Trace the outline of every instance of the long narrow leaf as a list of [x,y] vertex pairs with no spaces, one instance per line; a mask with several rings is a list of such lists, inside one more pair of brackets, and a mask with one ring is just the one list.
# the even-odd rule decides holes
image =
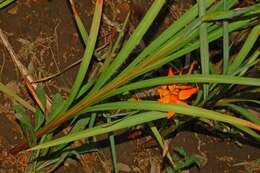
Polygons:
[[234,110],[240,114],[240,115],[249,120],[252,122],[256,123],[256,124],[260,125],[260,119],[255,116],[257,115],[254,115],[254,114],[250,112],[246,109],[240,106],[233,104],[227,104],[224,106],[226,106]]
[[[186,44],[186,46],[179,50],[175,53],[164,58],[161,58],[163,56],[158,56],[160,57],[160,60],[154,61],[156,62],[152,64],[141,68],[142,70],[142,71],[137,73],[136,77],[141,75],[154,69],[158,68],[167,63],[183,56],[186,54],[191,52],[196,49],[200,47],[200,42],[198,41],[193,42],[195,43],[190,43],[190,40],[186,39],[188,38],[184,39],[183,37],[187,37],[187,35],[183,35],[181,39],[177,44],[175,40],[175,45],[183,44]],[[230,24],[229,27],[229,32],[236,30],[239,28],[247,26],[251,24],[255,20],[242,20],[244,21],[235,22]],[[219,38],[223,35],[223,28],[218,28],[209,34],[209,42],[211,42]],[[187,42],[183,43],[181,42],[185,41]]]
[[248,7],[235,9],[234,10],[224,11],[219,12],[218,10],[218,12],[214,12],[203,16],[202,19],[204,21],[208,21],[223,20],[232,19],[232,18],[240,16],[245,14],[249,12],[256,11],[256,13],[260,12],[259,9],[260,11],[260,5],[253,5]]
[[0,9],[5,7],[9,5],[10,4],[16,0],[6,0],[0,3]]
[[[170,39],[183,28],[193,20],[194,20],[197,15],[198,17],[198,4],[195,4],[194,6],[183,15],[176,21],[172,24],[157,38],[150,44],[135,58],[133,62],[132,62],[123,70],[122,74],[124,74],[134,69],[134,67],[146,57],[149,55],[150,55],[160,47],[168,40]],[[205,6],[208,7],[215,1],[210,0],[206,0],[205,2]],[[218,4],[213,8],[209,9],[213,11],[218,7]]]
[[79,16],[74,3],[74,0],[69,0],[74,16],[77,26],[78,29],[80,33],[82,39],[85,45],[87,45],[88,35],[88,34],[80,17]]
[[246,133],[251,136],[258,140],[260,140],[260,135],[253,130],[250,129],[243,126],[241,126],[235,125],[235,127],[244,132],[245,133]]
[[13,99],[26,108],[33,112],[37,111],[36,110],[36,109],[27,102],[24,100],[19,96],[15,93],[16,92],[12,90],[0,82],[0,91],[7,95]]
[[167,104],[160,103],[151,101],[138,101],[140,102],[133,101],[128,102],[117,102],[99,105],[91,107],[86,111],[100,111],[118,109],[133,109],[163,111],[166,113],[154,112],[150,112],[142,113],[124,118],[115,122],[109,124],[105,124],[89,129],[76,133],[42,144],[36,146],[28,150],[33,150],[45,148],[77,140],[88,137],[95,136],[114,131],[124,128],[129,127],[148,122],[158,119],[162,118],[167,117],[167,112],[174,112],[194,117],[203,118],[224,122],[236,125],[239,125],[252,128],[260,131],[260,126],[252,123],[248,121],[217,112],[197,107],[185,105]]
[[87,47],[85,50],[79,70],[74,83],[72,87],[71,92],[69,96],[63,105],[58,110],[57,108],[56,114],[58,114],[67,110],[75,98],[78,93],[78,92],[83,81],[89,65],[91,58],[93,54],[96,42],[99,29],[101,16],[102,14],[103,0],[97,0],[95,10],[93,19],[92,23],[89,37],[87,41]]
[[239,67],[243,62],[247,56],[254,45],[258,37],[258,33],[260,30],[260,25],[256,25],[251,31],[247,39],[242,48],[239,52],[237,56],[235,58],[231,65],[230,65],[228,73],[231,74],[239,68]]
[[[209,74],[209,54],[208,37],[208,30],[207,25],[206,23],[202,23],[200,27],[200,57],[202,70],[202,74],[207,75]],[[199,16],[202,17],[205,15],[205,7],[204,0],[198,0],[199,6]],[[209,89],[209,85],[205,84],[203,86],[203,97],[204,102],[206,102],[208,95]]]
[[137,27],[135,31],[124,46],[110,66],[108,68],[104,74],[105,75],[101,76],[99,82],[101,82],[95,86],[96,90],[100,88],[116,71],[128,57],[133,50],[139,43],[150,26],[159,12],[162,6],[164,5],[165,1],[166,0],[156,0],[147,12],[143,19]]
[[111,123],[100,125],[86,130],[76,133],[54,140],[36,146],[30,149],[30,150],[34,150],[42,148],[46,148],[57,145],[70,142],[73,141],[98,135],[107,133],[121,129],[133,126],[144,123],[163,118],[164,118],[168,115],[165,113],[150,111],[152,112],[147,112],[138,114],[122,119],[118,121],[115,121]]
[[[115,139],[113,133],[110,133],[109,136],[110,145],[111,149],[112,161],[113,169],[114,171],[112,172],[116,173],[118,172],[117,163],[116,148]],[[108,124],[109,123],[111,123],[111,119],[109,116],[107,119]]]
[[240,125],[252,128],[258,130],[260,130],[260,126],[258,125],[242,119],[237,118],[232,116],[209,110],[194,106],[187,105],[167,104],[160,103],[152,101],[138,101],[140,102],[132,101],[126,101],[124,102],[119,102],[109,103],[93,106],[88,109],[85,110],[88,111],[98,111],[103,110],[124,109],[135,109],[158,111],[173,112],[183,114],[189,116],[203,118],[234,124]]
[[[229,58],[229,51],[230,53],[229,46],[229,36],[228,25],[228,21],[224,21],[223,24],[223,74],[226,74],[228,70]],[[227,0],[224,0],[224,9],[226,12],[227,8]]]
[[[164,145],[165,143],[163,138],[160,134],[159,131],[156,126],[155,127],[153,123],[150,123],[149,125],[151,130],[157,141],[162,149],[163,150],[165,150]],[[168,151],[166,155],[167,157],[167,158],[172,165],[173,167],[174,165],[174,163],[171,155]]]
[[162,85],[177,83],[212,83],[233,84],[245,85],[256,86],[260,86],[260,79],[256,78],[240,77],[236,77],[221,75],[182,75],[182,76],[162,77],[158,77],[151,79],[141,81],[132,83],[124,86],[113,91],[109,93],[106,97],[110,97],[115,95],[133,90]]
[[241,102],[247,102],[251,103],[258,104],[260,105],[260,101],[258,100],[247,99],[241,98],[232,98],[228,99],[228,98],[226,99],[222,99],[218,101],[215,105],[216,106],[223,106],[227,104]]

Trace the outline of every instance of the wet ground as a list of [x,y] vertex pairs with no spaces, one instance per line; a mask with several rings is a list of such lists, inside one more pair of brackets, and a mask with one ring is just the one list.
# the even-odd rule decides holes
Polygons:
[[[0,27],[6,34],[14,50],[19,55],[21,60],[32,72],[37,79],[55,73],[76,61],[82,56],[83,50],[83,46],[77,31],[69,5],[66,1],[54,0],[49,1],[39,0],[19,0],[2,10],[0,10]],[[190,154],[198,154],[204,157],[204,165],[202,169],[194,168],[185,172],[196,173],[196,172],[207,173],[218,173],[225,172],[229,173],[246,172],[260,172],[260,166],[255,163],[255,160],[260,158],[260,154],[259,145],[247,143],[243,144],[235,140],[225,139],[202,133],[198,129],[198,133],[191,132],[187,129],[171,137],[170,146],[181,146]],[[13,146],[19,143],[22,138],[22,133],[20,128],[15,120],[11,101],[0,92],[0,172],[6,173],[17,172],[23,172],[25,165],[20,158],[11,155],[8,151]],[[162,169],[162,152],[157,148],[144,149],[141,145],[145,138],[132,140],[121,140],[122,134],[117,139],[117,150],[119,162],[121,172],[151,172],[152,169]],[[112,36],[113,26],[123,21],[129,10],[134,11],[132,15],[131,22],[132,29],[139,22],[151,2],[143,0],[138,1],[134,0],[129,3],[126,1],[116,1],[111,0],[105,2],[106,5],[104,11],[110,20],[103,21],[98,47],[102,47]],[[78,163],[74,161],[69,161],[61,168],[56,172],[84,172],[84,167],[86,172],[108,172],[111,167],[111,159],[108,145],[103,144],[100,148],[99,154],[92,153],[85,157],[89,159],[83,167]],[[28,95],[23,89],[22,79],[9,56],[8,52],[0,43],[0,81],[5,84],[16,90],[25,99]],[[45,83],[46,90],[50,96],[57,92],[67,95],[74,79],[76,68],[73,68],[59,77]],[[172,6],[168,16],[162,21],[162,27],[147,38],[144,42],[147,42],[155,36],[182,13],[182,10],[176,10],[176,8],[183,9],[188,8],[191,1],[187,0],[185,2]],[[93,10],[94,1],[77,1],[78,11],[84,22],[86,27],[89,28]]]

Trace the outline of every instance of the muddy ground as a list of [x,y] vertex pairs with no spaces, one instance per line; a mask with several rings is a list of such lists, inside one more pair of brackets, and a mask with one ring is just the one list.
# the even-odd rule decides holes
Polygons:
[[[4,31],[16,53],[20,56],[21,61],[30,69],[36,78],[40,78],[55,73],[76,61],[82,56],[83,50],[83,46],[77,31],[69,5],[66,1],[54,0],[49,1],[45,0],[19,0],[2,10],[0,10],[0,28]],[[260,154],[259,145],[248,142],[226,139],[204,133],[199,129],[194,133],[188,128],[171,137],[170,144],[174,146],[181,146],[190,154],[198,154],[203,156],[205,165],[200,169],[195,167],[185,172],[194,173],[218,173],[225,172],[229,173],[246,172],[260,172],[259,165],[255,164],[255,160],[260,158]],[[117,146],[118,158],[121,172],[149,172],[163,167],[162,160],[162,153],[159,148],[153,148],[145,149],[141,147],[141,144],[147,137],[131,140],[121,140],[127,134],[123,132],[117,138]],[[14,156],[7,151],[18,143],[23,137],[20,128],[15,120],[11,101],[1,93],[0,103],[0,172],[6,173],[15,172],[23,172],[24,164]],[[150,2],[143,0],[138,1],[134,0],[132,2],[111,0],[105,2],[106,5],[104,11],[111,21],[103,21],[99,42],[98,46],[102,48],[112,36],[113,30],[116,24],[122,22],[124,18],[129,10],[133,11],[131,19],[131,23],[133,28],[142,17],[145,11],[149,6]],[[100,152],[89,154],[87,165],[82,167],[78,162],[70,160],[56,172],[84,172],[84,168],[91,172],[107,172],[111,167],[111,161],[108,143],[106,141],[101,145],[99,145]],[[11,60],[7,50],[0,43],[0,81],[14,89],[22,96],[28,99],[28,95],[24,88],[21,76]],[[63,93],[64,97],[67,95],[74,79],[77,68],[73,68],[62,75],[45,83],[46,90],[50,96],[57,92]],[[171,9],[162,22],[162,25],[158,31],[153,31],[145,42],[147,42],[158,34],[162,30],[173,20],[177,18],[183,11],[191,5],[191,1],[187,0],[184,2],[179,2],[171,7]],[[78,10],[87,28],[90,28],[90,23],[93,12],[94,1],[89,0],[87,1],[76,1]]]

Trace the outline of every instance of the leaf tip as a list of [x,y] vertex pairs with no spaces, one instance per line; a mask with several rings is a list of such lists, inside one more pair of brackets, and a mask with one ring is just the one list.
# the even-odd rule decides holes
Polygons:
[[72,10],[75,17],[79,16],[75,6],[75,4],[74,0],[69,0],[69,1],[71,5]]

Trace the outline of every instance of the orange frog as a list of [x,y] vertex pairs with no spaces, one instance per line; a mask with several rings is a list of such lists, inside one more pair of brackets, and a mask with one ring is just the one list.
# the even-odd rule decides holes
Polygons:
[[[159,101],[162,103],[173,103],[183,105],[187,105],[187,103],[185,101],[191,97],[199,91],[199,89],[197,86],[189,85],[174,84],[170,84],[168,85],[164,85],[159,87],[157,91],[158,92],[160,97]],[[195,60],[191,65],[189,70],[189,74],[191,74],[194,66],[197,62]],[[171,67],[168,70],[168,76],[174,76],[174,73]],[[175,114],[174,112],[168,112],[168,118],[172,118]],[[182,75],[182,71],[180,71],[180,75]]]

